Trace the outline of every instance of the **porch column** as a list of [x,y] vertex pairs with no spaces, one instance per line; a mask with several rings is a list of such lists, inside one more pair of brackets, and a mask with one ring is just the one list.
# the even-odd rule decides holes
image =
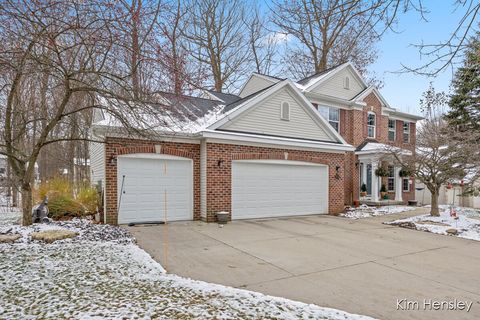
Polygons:
[[378,167],[378,162],[376,161],[372,161],[371,182],[372,180],[371,193],[371,200],[374,201],[379,201],[379,188],[378,184],[379,176],[378,178],[375,174],[375,172]]
[[367,163],[363,162],[362,163],[361,167],[362,169],[361,177],[362,177],[360,186],[360,188],[362,184],[365,184],[366,186],[367,180]]
[[403,201],[402,198],[402,177],[399,176],[399,173],[401,169],[401,167],[396,166],[394,167],[395,183],[395,201]]

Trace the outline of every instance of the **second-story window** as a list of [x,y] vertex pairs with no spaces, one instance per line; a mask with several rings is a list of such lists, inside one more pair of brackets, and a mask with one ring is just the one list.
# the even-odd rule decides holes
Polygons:
[[403,125],[403,142],[405,143],[409,143],[410,141],[410,123],[408,122],[404,122]]
[[394,142],[396,138],[396,120],[389,119],[388,122],[388,140]]
[[376,134],[376,117],[375,113],[371,112],[369,112],[367,118],[367,129],[368,137],[373,138],[375,138]]
[[328,121],[333,128],[338,132],[339,132],[340,128],[340,111],[338,108],[325,106],[318,106],[318,110],[321,116]]

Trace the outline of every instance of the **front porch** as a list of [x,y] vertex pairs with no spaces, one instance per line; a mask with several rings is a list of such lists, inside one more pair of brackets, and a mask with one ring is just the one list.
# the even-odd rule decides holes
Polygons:
[[[359,183],[360,192],[359,203],[374,206],[400,205],[411,199],[404,199],[403,192],[410,192],[413,188],[413,181],[408,177],[402,177],[401,174],[402,167],[396,162],[391,154],[391,147],[380,143],[372,142],[368,142],[355,152],[358,157],[360,184]],[[378,171],[383,171],[382,174],[377,175]],[[405,153],[410,152],[406,150],[401,151]]]

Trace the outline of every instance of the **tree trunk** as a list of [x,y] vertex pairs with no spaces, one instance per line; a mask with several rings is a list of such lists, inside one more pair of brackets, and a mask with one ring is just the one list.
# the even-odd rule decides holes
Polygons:
[[431,192],[431,210],[430,212],[431,216],[440,216],[438,203],[439,195],[439,190],[434,190],[436,191]]
[[22,196],[22,205],[23,217],[22,222],[23,220],[23,226],[28,226],[32,224],[32,189],[30,184],[29,183],[26,183],[22,184],[21,192]]

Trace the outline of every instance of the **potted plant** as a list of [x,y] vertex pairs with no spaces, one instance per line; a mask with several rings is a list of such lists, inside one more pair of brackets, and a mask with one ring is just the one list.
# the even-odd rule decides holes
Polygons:
[[382,184],[381,187],[380,191],[381,197],[382,199],[386,199],[388,196],[385,184]]
[[383,167],[380,167],[375,170],[375,175],[381,177],[385,177],[389,175],[387,174],[389,174],[387,169]]
[[361,191],[360,193],[361,197],[365,197],[367,194],[367,187],[365,183],[364,182],[361,186]]

